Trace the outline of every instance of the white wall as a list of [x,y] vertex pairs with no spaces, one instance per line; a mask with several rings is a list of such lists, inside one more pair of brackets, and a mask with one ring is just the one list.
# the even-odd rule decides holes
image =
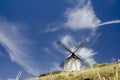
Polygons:
[[81,66],[80,61],[80,60],[73,57],[65,59],[64,66],[64,71],[71,71],[80,70],[80,64]]

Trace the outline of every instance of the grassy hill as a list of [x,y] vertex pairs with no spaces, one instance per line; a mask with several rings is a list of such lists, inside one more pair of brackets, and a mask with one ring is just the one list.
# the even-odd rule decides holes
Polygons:
[[34,78],[30,78],[26,80],[120,80],[120,61],[117,62],[115,62],[103,64],[96,64],[91,67],[88,67],[84,69],[82,69],[79,71],[64,72],[52,72],[40,75],[41,76]]

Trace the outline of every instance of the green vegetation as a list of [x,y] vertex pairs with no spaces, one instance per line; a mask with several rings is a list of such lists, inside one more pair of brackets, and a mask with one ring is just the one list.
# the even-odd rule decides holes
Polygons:
[[112,62],[114,63],[100,64],[96,64],[91,67],[88,67],[84,69],[82,69],[79,71],[64,72],[52,72],[45,74],[42,75],[36,78],[30,78],[27,80],[120,80],[120,62]]

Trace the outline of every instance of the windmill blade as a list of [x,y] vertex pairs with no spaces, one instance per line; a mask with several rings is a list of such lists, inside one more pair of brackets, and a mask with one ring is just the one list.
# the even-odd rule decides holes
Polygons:
[[60,45],[66,50],[71,53],[73,53],[70,49],[65,46],[61,41],[56,42]]
[[83,65],[88,66],[90,66],[89,62],[86,61],[83,57],[79,56],[80,57],[76,56],[79,58]]
[[87,38],[86,40],[85,38],[84,40],[80,42],[79,47],[72,53],[75,53],[88,42]]

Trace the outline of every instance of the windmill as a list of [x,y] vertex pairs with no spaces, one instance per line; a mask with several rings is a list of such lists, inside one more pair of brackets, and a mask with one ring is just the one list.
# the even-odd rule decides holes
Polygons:
[[71,50],[60,41],[56,42],[63,47],[66,51],[70,53],[70,57],[69,55],[66,59],[65,57],[64,64],[64,71],[71,71],[80,70],[80,68],[81,64],[85,66],[90,66],[90,65],[83,57],[76,55],[76,52],[85,45],[88,41],[89,40],[85,39],[81,41],[77,48],[73,51]]

